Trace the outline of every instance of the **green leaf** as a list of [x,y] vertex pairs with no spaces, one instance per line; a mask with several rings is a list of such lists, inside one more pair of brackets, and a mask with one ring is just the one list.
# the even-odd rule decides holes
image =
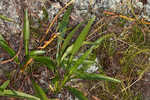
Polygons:
[[68,47],[66,51],[61,58],[61,61],[63,61],[66,56],[71,53],[72,49],[73,49],[73,45],[72,45]]
[[101,37],[97,40],[96,40],[94,44],[98,44],[96,45],[94,45],[89,49],[78,59],[73,67],[71,67],[70,72],[71,75],[74,71],[75,73],[79,65],[83,63],[86,58],[89,56],[87,55],[91,55],[90,54],[93,50],[94,49],[98,48],[100,44],[101,44],[103,40],[112,36],[112,34],[107,34],[109,35],[105,35]]
[[79,65],[83,63],[93,50],[94,49],[98,48],[99,46],[102,42],[104,40],[110,37],[112,37],[112,34],[109,34],[105,35],[101,37],[93,43],[96,45],[94,45],[83,54],[76,62],[74,66],[72,66],[69,73],[70,73],[70,76],[74,71],[75,73]]
[[75,72],[76,72],[77,69],[79,65],[83,63],[83,62],[92,51],[95,47],[93,46],[85,52],[76,62],[75,65],[70,68],[70,72],[69,73],[70,75]]
[[75,88],[69,87],[66,88],[75,96],[80,100],[88,100],[88,98],[84,96],[84,94],[80,91]]
[[82,31],[78,37],[74,44],[74,48],[73,46],[74,49],[72,50],[72,54],[70,58],[70,62],[71,61],[74,55],[79,49],[82,45],[84,40],[85,40],[86,36],[88,33],[94,20],[95,20],[95,17],[91,19]]
[[78,24],[70,33],[69,33],[62,46],[61,52],[64,53],[64,52],[66,48],[69,44],[71,39],[72,39],[72,37],[74,34],[79,28],[83,23]]
[[[63,54],[61,58],[61,62],[62,61],[71,53],[74,46],[74,44],[70,45],[72,46],[69,46]],[[97,45],[97,43],[93,42],[95,43],[91,42],[88,42],[84,41],[82,45],[88,44]],[[69,61],[69,60],[68,59],[68,61]]]
[[[63,38],[64,38],[65,31],[67,28],[67,26],[69,22],[69,17],[71,13],[72,7],[71,5],[64,14],[63,18],[58,27],[58,31],[62,34],[59,35]],[[59,64],[60,60],[60,49],[62,42],[62,40],[58,39],[57,45],[57,49],[56,58]]]
[[0,42],[4,42],[6,45],[7,43],[1,34],[0,35]]
[[94,45],[83,54],[77,61],[75,65],[75,68],[72,69],[77,69],[77,68],[81,63],[82,65],[82,63],[86,58],[93,50],[94,49],[98,48],[99,46],[103,41],[104,40],[108,38],[112,37],[112,34],[109,34],[105,35],[101,37],[93,43],[96,45]]
[[45,93],[39,85],[32,80],[33,87],[37,96],[42,100],[48,100],[48,99]]
[[[12,90],[5,90],[2,92],[0,92],[0,96],[4,96],[13,97],[21,98],[25,98],[33,100],[40,100],[40,98],[34,96],[24,93],[18,91]],[[44,100],[43,98],[42,100]]]
[[10,80],[5,81],[0,87],[0,90],[5,90],[9,84],[10,82]]
[[29,55],[31,56],[35,56],[44,54],[46,52],[42,50],[33,50],[35,51],[31,51]]
[[[0,35],[0,45],[4,50],[8,52],[8,54],[12,57],[16,55],[15,51],[9,46],[1,34]],[[15,58],[16,63],[20,62],[19,61],[18,57]]]
[[[85,60],[84,59],[83,64],[90,64],[97,63],[95,61],[91,60]],[[76,63],[78,59],[77,60],[76,58],[72,60],[72,63]],[[67,58],[65,59],[64,60],[64,64],[67,64],[68,60]]]
[[11,48],[9,46],[2,36],[1,34],[0,37],[0,43],[1,47],[9,53],[11,57],[15,56],[15,51]]
[[0,19],[5,20],[10,22],[14,22],[13,19],[7,17],[2,15],[0,15]]
[[41,56],[33,56],[33,59],[36,61],[46,65],[48,68],[48,69],[53,70],[55,69],[55,66],[53,62],[49,57]]
[[[66,82],[67,82],[71,75],[77,71],[79,65],[83,63],[84,61],[90,54],[93,50],[94,49],[98,48],[100,44],[101,44],[103,40],[108,38],[112,36],[112,34],[107,34],[109,35],[105,35],[101,37],[97,40],[96,40],[94,44],[98,44],[96,45],[94,45],[89,49],[78,59],[74,65],[75,66],[70,67],[70,66],[67,67],[70,68],[69,71],[69,73],[66,73],[66,74],[62,83],[62,88]],[[71,63],[72,63],[72,62],[71,61]]]
[[[70,68],[69,71],[69,73],[66,73],[66,76],[65,74],[64,79],[61,85],[62,88],[69,79],[72,74],[76,72],[78,67],[86,58],[92,51],[94,48],[94,46],[93,46],[85,52],[76,62],[74,65],[75,66],[70,67],[69,65],[67,68],[67,69]],[[71,61],[71,63],[72,63],[72,62]]]
[[121,83],[121,81],[117,79],[106,76],[101,74],[89,73],[76,73],[76,78],[80,78],[86,80],[104,80],[114,82]]
[[65,13],[64,12],[63,18],[59,25],[59,32],[63,32],[64,30],[65,29],[66,29],[69,22],[69,17],[71,13],[72,7],[74,6],[70,6]]
[[23,28],[24,32],[24,42],[25,50],[25,54],[27,57],[29,50],[28,49],[29,45],[30,31],[29,21],[28,16],[28,10],[26,8],[25,12],[24,21],[24,30]]

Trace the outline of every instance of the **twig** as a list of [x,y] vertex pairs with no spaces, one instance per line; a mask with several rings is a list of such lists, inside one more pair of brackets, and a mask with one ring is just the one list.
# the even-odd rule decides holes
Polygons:
[[[111,15],[122,18],[129,21],[136,21],[138,19],[129,17],[119,14],[116,14],[112,12],[104,11],[104,14]],[[142,22],[144,24],[150,25],[150,22],[145,21],[142,19],[138,21]]]
[[44,35],[40,41],[41,43],[43,41],[51,28],[56,20],[57,20],[58,16],[70,5],[76,0],[71,0],[70,2],[65,5],[66,6],[62,8],[54,18],[50,24],[47,30],[46,31],[45,35]]

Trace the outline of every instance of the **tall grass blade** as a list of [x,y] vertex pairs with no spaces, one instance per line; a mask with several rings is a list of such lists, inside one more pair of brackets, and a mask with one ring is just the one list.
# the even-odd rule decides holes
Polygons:
[[38,97],[42,100],[48,100],[48,99],[45,93],[39,85],[33,81],[32,80],[33,87],[35,91],[37,97]]
[[66,88],[75,96],[80,100],[88,100],[88,98],[84,96],[84,94],[80,91],[75,88],[69,87]]
[[19,98],[23,98],[24,100],[24,98],[32,100],[40,100],[40,98],[33,96],[32,95],[21,92],[13,90],[4,90],[2,93],[0,90],[0,96],[14,97]]
[[76,78],[80,78],[86,80],[104,80],[118,83],[121,83],[121,81],[117,79],[109,77],[104,75],[92,73],[77,73],[77,74]]
[[24,21],[24,30],[23,28],[24,34],[24,39],[25,53],[26,57],[27,56],[29,51],[28,48],[29,50],[28,46],[29,48],[29,43],[30,33],[30,29],[28,15],[28,10],[26,8],[25,12]]
[[86,36],[88,33],[94,20],[95,20],[95,17],[91,19],[82,31],[78,37],[74,44],[74,48],[73,46],[74,49],[72,50],[72,54],[70,58],[70,62],[71,61],[74,55],[79,49],[82,45],[84,40],[85,40]]

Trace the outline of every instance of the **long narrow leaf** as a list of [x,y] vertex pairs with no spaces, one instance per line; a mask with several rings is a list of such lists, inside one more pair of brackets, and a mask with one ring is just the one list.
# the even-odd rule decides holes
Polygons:
[[76,73],[76,78],[80,78],[86,80],[104,80],[114,82],[120,83],[121,81],[117,79],[109,77],[104,75],[92,73]]
[[76,62],[74,66],[72,66],[69,73],[70,75],[77,70],[78,66],[85,60],[95,47],[94,46],[92,47],[85,52]]
[[0,37],[0,46],[9,53],[11,57],[14,56],[15,56],[15,51],[11,48],[9,46],[2,36],[1,34]]
[[[69,22],[69,17],[71,13],[72,7],[71,5],[64,14],[63,18],[58,27],[58,30],[61,34],[60,35],[63,39],[64,37],[65,32],[64,32],[67,28],[67,26]],[[59,64],[60,56],[60,47],[62,43],[62,40],[58,39],[57,45],[57,49],[56,58],[58,61]]]
[[[90,64],[97,63],[95,61],[91,60],[85,60],[84,59],[83,64]],[[67,57],[65,60],[64,58],[64,62],[66,65],[68,61]],[[77,63],[75,62],[79,59],[74,59],[73,58],[72,63]]]
[[84,94],[80,91],[75,88],[69,87],[66,88],[75,96],[80,100],[88,100],[88,98],[84,96]]
[[[74,49],[73,46],[74,48],[74,44],[70,45],[72,46],[69,46],[63,54],[61,58],[61,61],[63,61],[65,57],[67,57],[70,53],[71,55],[72,49]],[[97,45],[97,43],[93,42],[95,43],[91,42],[93,43],[89,42],[85,42],[85,40],[82,45],[89,44]]]
[[76,72],[79,65],[83,63],[83,62],[93,50],[94,49],[95,49],[101,44],[103,40],[108,38],[112,36],[112,34],[107,34],[109,35],[106,35],[102,37],[95,41],[95,44],[98,44],[96,45],[94,45],[89,49],[78,59],[74,65],[73,67],[72,65],[71,69],[69,66],[68,68],[70,68],[69,71],[69,73],[65,75],[64,79],[62,83],[62,86],[64,86],[64,85],[68,80],[72,74]]
[[25,53],[27,57],[29,50],[28,49],[29,45],[30,31],[29,21],[28,16],[28,10],[26,8],[25,12],[24,21],[24,39]]
[[0,35],[0,42],[4,42],[6,45],[7,43],[1,34]]
[[2,15],[0,15],[0,19],[5,20],[10,22],[14,22],[13,19],[7,17]]
[[0,90],[2,90],[6,89],[9,84],[10,80],[5,81],[0,87]]
[[39,85],[33,81],[32,82],[36,95],[42,100],[48,100],[48,99],[45,93]]
[[69,33],[62,46],[61,52],[64,53],[64,51],[69,44],[71,39],[72,39],[72,37],[74,34],[79,28],[83,23],[78,24],[70,33]]
[[[75,73],[78,67],[86,58],[92,51],[94,48],[95,47],[92,47],[86,51],[76,62],[74,66],[73,66],[69,69],[69,73],[66,73],[66,74],[62,83],[62,86],[61,87],[65,86],[64,85],[68,80],[73,73]],[[68,66],[68,68],[69,68],[69,67]]]
[[68,47],[64,54],[62,55],[61,60],[62,62],[66,56],[71,53],[71,52],[73,48],[73,43],[72,45]]
[[33,50],[35,51],[31,51],[29,55],[31,56],[35,56],[44,54],[46,52],[42,50]]
[[[12,57],[16,55],[15,51],[9,46],[1,34],[0,35],[0,46]],[[15,59],[15,60],[17,64],[19,60],[17,56]]]
[[113,34],[107,34],[109,35],[105,35],[99,38],[99,39],[95,41],[95,44],[98,44],[96,45],[94,45],[89,49],[79,58],[74,67],[72,67],[72,72],[73,71],[75,71],[73,69],[77,69],[77,68],[86,58],[92,51],[92,50],[97,48],[102,42],[103,40],[108,38],[113,36],[111,35]]
[[63,32],[64,30],[65,29],[66,29],[69,22],[69,17],[71,13],[72,7],[71,5],[64,14],[63,18],[59,25],[59,32]]
[[71,61],[74,55],[79,49],[82,45],[83,41],[85,40],[86,36],[88,33],[92,24],[95,19],[95,17],[91,19],[82,31],[78,37],[74,44],[74,48],[73,46],[74,49],[72,50],[72,54],[70,58],[70,62]]
[[40,100],[40,98],[34,96],[24,93],[18,91],[10,90],[5,90],[2,92],[0,92],[0,96],[14,97],[21,98],[25,98],[33,100]]
[[48,69],[52,70],[56,69],[55,68],[53,61],[48,57],[42,56],[33,56],[33,58],[34,60],[43,64],[47,66],[48,68]]

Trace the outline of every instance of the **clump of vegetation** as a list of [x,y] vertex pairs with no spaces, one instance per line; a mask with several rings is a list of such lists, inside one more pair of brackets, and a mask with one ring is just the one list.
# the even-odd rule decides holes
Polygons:
[[[54,73],[54,76],[49,85],[50,86],[50,90],[48,91],[51,91],[56,94],[62,91],[62,89],[66,89],[76,96],[78,98],[81,100],[88,100],[86,96],[84,96],[82,92],[81,92],[77,89],[69,85],[66,84],[70,82],[70,81],[74,79],[91,80],[103,80],[120,83],[122,81],[107,76],[102,74],[97,73],[87,73],[86,70],[80,70],[79,66],[84,64],[88,65],[87,58],[92,52],[94,49],[98,48],[101,43],[105,40],[108,39],[114,35],[110,34],[104,35],[93,42],[86,42],[85,40],[88,33],[95,19],[95,18],[90,19],[87,24],[83,29],[73,44],[69,44],[73,36],[77,31],[83,23],[81,23],[75,27],[72,31],[66,34],[67,25],[69,22],[69,16],[71,12],[71,6],[65,13],[63,18],[58,27],[59,34],[55,32],[49,41],[46,41],[43,46],[37,47],[40,49],[36,50],[29,50],[30,31],[30,27],[27,10],[25,10],[24,25],[24,31],[23,29],[24,37],[25,59],[23,63],[20,63],[18,56],[13,49],[9,47],[9,46],[2,36],[0,34],[0,45],[9,53],[11,57],[14,57],[14,61],[18,64],[19,69],[17,74],[20,75],[22,72],[24,75],[27,70],[28,74],[35,70],[30,70],[31,65],[30,67],[31,62],[40,62],[41,64],[45,64],[46,67]],[[37,84],[35,79],[31,75],[30,77],[32,81],[33,87],[35,91],[35,96],[33,96],[18,91],[12,90],[7,90],[6,88],[11,81],[6,81],[1,87],[0,95],[3,96],[10,96],[19,97],[37,100],[48,100],[48,98],[45,93],[43,89]],[[61,37],[57,39],[57,50],[55,59],[51,60],[50,57],[46,56],[42,56],[46,51],[41,50],[45,48],[51,43],[51,41],[56,37]],[[78,56],[79,51],[80,53],[80,48],[85,45],[86,45],[90,46],[81,54],[83,55]],[[66,73],[59,73],[60,69]],[[67,35],[66,39],[64,36]]]
[[[104,16],[99,21],[95,22],[95,17],[88,20],[80,23],[74,27],[68,27],[69,22],[69,17],[71,13],[72,7],[70,6],[66,11],[63,16],[61,20],[58,24],[59,25],[55,24],[56,30],[50,37],[46,37],[49,31],[50,26],[44,35],[42,34],[43,37],[40,42],[40,46],[35,45],[36,50],[29,50],[29,48],[31,37],[37,38],[40,34],[34,34],[34,37],[31,32],[36,32],[42,28],[41,22],[48,22],[48,15],[46,9],[43,8],[44,16],[43,21],[39,20],[40,28],[36,29],[33,27],[31,27],[32,20],[28,19],[28,12],[29,11],[25,10],[23,35],[24,39],[24,60],[20,62],[19,56],[23,56],[20,54],[15,52],[8,44],[5,40],[1,34],[0,37],[0,45],[4,50],[8,52],[12,59],[4,61],[4,63],[11,61],[15,61],[18,66],[15,70],[15,74],[10,76],[11,78],[0,86],[0,96],[4,96],[21,98],[25,98],[33,100],[57,100],[57,94],[62,93],[67,91],[76,97],[80,100],[92,100],[90,99],[98,100],[99,98],[105,100],[115,99],[126,100],[141,100],[142,96],[140,89],[133,85],[137,85],[143,77],[145,72],[149,71],[149,62],[148,60],[150,56],[149,51],[150,51],[149,46],[147,33],[149,32],[148,29],[147,22],[136,18],[138,17],[134,14],[133,14],[135,18],[131,18],[126,16],[104,11]],[[28,76],[32,84],[34,92],[34,95],[25,93],[26,91],[22,92],[7,88],[9,85],[9,83],[15,84],[13,79],[17,78],[22,75]],[[48,82],[48,89],[43,88],[38,79],[34,77],[33,73],[38,69],[42,68],[41,65],[44,65],[53,76],[48,78],[51,80]],[[92,64],[96,64],[98,66],[98,70],[94,73],[88,73],[87,70]],[[49,51],[51,45],[53,40],[55,45],[56,45],[56,49],[53,56]],[[14,22],[10,19],[4,16],[0,17],[0,18],[4,20]],[[42,44],[43,39],[49,39]],[[96,58],[98,61],[94,62]],[[51,26],[55,22],[52,22]],[[88,90],[83,90],[86,88]]]

